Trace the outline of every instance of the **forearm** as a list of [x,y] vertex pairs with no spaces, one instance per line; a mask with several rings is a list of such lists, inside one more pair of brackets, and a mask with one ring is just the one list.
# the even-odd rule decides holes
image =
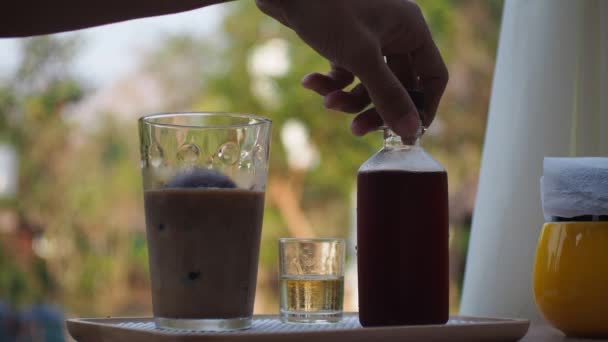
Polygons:
[[104,0],[91,2],[82,0],[8,0],[0,6],[0,37],[18,37],[45,34],[68,31],[134,19],[174,13],[191,10],[218,3],[230,1],[230,0]]

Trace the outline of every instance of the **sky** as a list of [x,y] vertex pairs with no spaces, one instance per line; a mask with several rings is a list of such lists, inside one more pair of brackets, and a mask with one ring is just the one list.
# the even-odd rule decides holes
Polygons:
[[[143,52],[154,46],[159,36],[181,33],[204,34],[212,34],[218,27],[224,11],[229,4],[222,4],[187,12],[171,15],[136,20],[108,25],[72,32],[57,34],[62,36],[80,35],[84,42],[84,46],[76,61],[75,70],[80,76],[95,86],[101,87],[121,78],[136,67],[139,58]],[[0,78],[12,74],[18,65],[20,59],[19,46],[20,39],[14,39],[0,38]]]

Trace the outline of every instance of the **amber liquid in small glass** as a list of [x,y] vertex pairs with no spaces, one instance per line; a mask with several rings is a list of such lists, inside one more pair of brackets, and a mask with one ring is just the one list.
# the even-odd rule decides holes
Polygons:
[[318,276],[285,276],[280,279],[281,312],[287,314],[296,315],[300,314],[304,316],[308,313],[313,313],[319,316],[323,316],[325,321],[332,322],[336,322],[340,320],[342,316],[344,289],[344,276],[338,276],[324,275]]
[[359,322],[364,326],[408,325],[418,324],[442,324],[448,321],[449,307],[449,282],[447,172],[414,172],[394,170],[361,171],[358,175],[357,253],[358,257],[359,307]]

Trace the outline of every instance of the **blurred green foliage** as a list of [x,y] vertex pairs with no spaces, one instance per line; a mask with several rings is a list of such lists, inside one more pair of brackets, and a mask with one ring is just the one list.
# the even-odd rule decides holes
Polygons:
[[[81,40],[46,36],[23,40],[21,65],[14,75],[0,83],[0,141],[14,146],[20,156],[18,193],[14,201],[0,205],[0,209],[11,211],[18,217],[16,232],[0,234],[0,296],[18,304],[41,300],[58,302],[74,315],[116,315],[143,314],[150,311],[148,274],[135,113],[74,113],[67,109],[95,94],[70,68],[81,45]],[[307,72],[325,72],[329,65],[298,39],[294,33],[259,13],[252,1],[241,1],[230,4],[219,33],[212,37],[176,36],[159,39],[158,47],[142,61],[139,72],[152,77],[162,83],[166,96],[158,111],[186,110],[247,112],[265,115],[273,119],[273,137],[256,310],[274,313],[276,306],[277,237],[307,233],[322,236],[348,236],[353,214],[352,198],[357,168],[382,145],[379,133],[356,139],[349,131],[351,116],[326,110],[319,96],[300,87],[300,80]],[[422,143],[449,171],[451,193],[466,191],[477,178],[502,4],[499,0],[445,0],[420,2],[437,43],[445,58],[451,74],[451,80],[432,128]],[[319,163],[307,170],[298,170],[289,165],[281,134],[284,123],[298,119],[308,129],[311,145],[318,151]],[[251,72],[251,54],[267,42],[285,43],[289,68],[284,74],[261,76]],[[95,122],[92,130],[69,115],[83,114]],[[461,260],[467,244],[459,240],[452,256]],[[272,95],[270,99],[260,95],[260,76]],[[464,223],[453,222],[456,228]]]

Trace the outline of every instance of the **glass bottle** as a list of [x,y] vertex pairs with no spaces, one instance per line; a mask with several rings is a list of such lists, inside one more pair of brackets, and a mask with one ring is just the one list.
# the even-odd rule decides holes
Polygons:
[[358,171],[357,212],[357,248],[359,307],[359,318],[362,326],[410,325],[417,324],[442,324],[448,321],[449,304],[448,202],[447,175],[446,170],[419,145],[421,130],[415,138],[404,141],[389,129],[384,127],[384,147],[363,164]]

